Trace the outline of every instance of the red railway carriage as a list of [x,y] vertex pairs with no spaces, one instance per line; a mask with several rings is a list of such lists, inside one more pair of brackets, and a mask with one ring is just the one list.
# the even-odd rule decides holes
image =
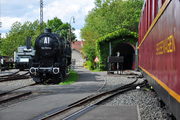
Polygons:
[[154,88],[160,96],[163,99],[177,119],[180,119],[180,0],[145,0],[144,6],[143,8],[139,26],[139,38],[138,42],[139,44],[138,48],[139,52],[139,67],[148,78],[150,83],[154,86]]

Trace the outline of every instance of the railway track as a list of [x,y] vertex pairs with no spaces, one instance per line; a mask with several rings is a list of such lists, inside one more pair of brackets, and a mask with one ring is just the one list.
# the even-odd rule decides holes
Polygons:
[[17,99],[24,96],[30,95],[32,92],[30,91],[21,92],[17,92],[15,91],[29,86],[37,85],[35,83],[31,83],[33,84],[30,84],[20,87],[14,89],[1,93],[0,94],[0,104],[2,104],[10,101],[13,100]]
[[42,120],[56,119],[70,120],[75,119],[86,113],[91,110],[95,108],[96,108],[96,106],[101,104],[107,100],[119,94],[121,94],[130,90],[136,89],[137,85],[138,86],[142,87],[146,85],[147,81],[143,81],[142,83],[135,84],[137,81],[137,79],[131,83],[120,87],[109,91],[97,94],[91,95],[73,103],[69,105],[61,107],[59,107],[43,114],[36,117],[32,120]]
[[0,76],[0,82],[10,81],[15,80],[26,79],[30,78],[29,72],[27,72],[23,74],[17,74],[20,72],[18,71],[13,73],[12,74]]
[[19,70],[15,72],[10,74],[4,75],[0,75],[0,79],[2,77],[6,77],[14,75],[20,72]]
[[[24,96],[29,95],[33,92],[29,91],[23,92],[17,92],[15,91],[29,86],[36,85],[33,83],[31,84],[29,84],[19,87],[13,89],[0,93],[0,104],[2,104],[10,101]],[[16,71],[16,72],[9,74],[5,75],[1,75],[0,78],[0,82],[12,81],[17,80],[26,79],[30,78],[29,72],[21,73],[19,72],[21,71]]]

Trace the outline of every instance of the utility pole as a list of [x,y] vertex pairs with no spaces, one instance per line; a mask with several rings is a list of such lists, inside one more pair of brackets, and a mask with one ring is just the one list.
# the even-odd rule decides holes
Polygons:
[[[70,24],[69,33],[69,41],[72,42],[71,37],[71,28],[72,30],[71,25],[71,21],[74,23],[75,23],[75,19],[73,15],[70,19],[69,24]],[[73,20],[74,21],[72,21],[72,20]]]
[[43,0],[40,0],[40,30],[42,34],[43,31]]
[[[2,22],[1,22],[1,15],[0,15],[0,30],[2,26]],[[1,42],[1,33],[0,33],[0,42]],[[1,13],[0,13],[1,14]]]
[[[1,22],[1,3],[0,3],[0,30],[2,26],[2,22]],[[1,42],[1,33],[0,33],[0,42]],[[1,2],[1,1],[0,1]]]

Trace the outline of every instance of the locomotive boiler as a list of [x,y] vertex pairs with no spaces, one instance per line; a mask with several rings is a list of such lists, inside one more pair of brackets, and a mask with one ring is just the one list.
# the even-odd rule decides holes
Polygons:
[[45,32],[40,35],[36,40],[34,50],[35,48],[35,55],[31,62],[30,73],[33,79],[36,83],[57,83],[61,82],[65,78],[68,71],[69,67],[71,64],[71,49],[70,42],[61,37],[59,34],[52,33],[51,30],[52,29],[45,29]]

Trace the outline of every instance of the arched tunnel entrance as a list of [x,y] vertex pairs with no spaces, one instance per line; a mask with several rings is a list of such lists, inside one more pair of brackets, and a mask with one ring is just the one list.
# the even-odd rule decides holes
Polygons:
[[112,50],[112,56],[117,56],[117,52],[120,52],[120,56],[123,56],[124,57],[123,70],[132,69],[133,69],[134,60],[135,52],[134,48],[129,44],[127,43],[123,43],[116,45]]

